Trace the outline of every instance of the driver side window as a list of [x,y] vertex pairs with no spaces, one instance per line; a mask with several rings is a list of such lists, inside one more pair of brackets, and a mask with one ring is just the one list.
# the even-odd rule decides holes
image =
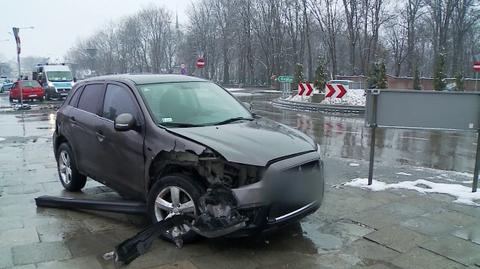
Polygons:
[[103,117],[114,121],[117,116],[123,113],[131,113],[138,121],[138,115],[137,104],[133,99],[128,89],[115,84],[108,84],[105,96],[103,110]]

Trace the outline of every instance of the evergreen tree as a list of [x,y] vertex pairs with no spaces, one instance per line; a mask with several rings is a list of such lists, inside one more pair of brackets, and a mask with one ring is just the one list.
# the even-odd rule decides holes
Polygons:
[[445,68],[445,54],[441,52],[436,60],[436,63],[434,69],[433,84],[434,90],[439,91],[444,90],[446,86],[445,80],[445,76],[444,72]]
[[379,73],[378,64],[376,63],[374,63],[370,69],[370,73],[367,79],[368,87],[370,89],[374,89],[378,88],[377,86],[378,80],[378,76],[377,74]]
[[298,85],[298,84],[304,82],[304,76],[303,69],[303,65],[299,63],[298,62],[295,66],[293,81],[295,89]]
[[456,91],[464,91],[464,77],[462,73],[461,72],[457,72],[455,75],[455,79]]
[[419,72],[417,67],[415,64],[414,70],[413,85],[413,89],[416,90],[422,90],[422,85],[421,87]]
[[318,65],[315,71],[314,82],[314,87],[320,91],[321,92],[323,92],[328,78],[325,61],[321,58],[319,58],[318,63]]
[[388,86],[385,63],[383,61],[378,64],[377,83],[377,88],[380,89],[387,89],[388,87]]

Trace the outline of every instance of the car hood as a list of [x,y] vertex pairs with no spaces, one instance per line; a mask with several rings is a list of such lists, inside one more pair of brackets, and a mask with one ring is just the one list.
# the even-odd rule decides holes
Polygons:
[[264,118],[258,118],[251,121],[245,121],[222,125],[188,128],[175,128],[167,129],[171,132],[204,145],[216,151],[229,161],[239,163],[261,166],[266,166],[269,161],[278,158],[303,152],[312,151],[316,149],[316,144],[311,138],[299,131],[278,123]]

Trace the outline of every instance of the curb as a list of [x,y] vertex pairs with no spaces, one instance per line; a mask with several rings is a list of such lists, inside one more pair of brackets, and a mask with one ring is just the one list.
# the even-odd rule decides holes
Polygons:
[[277,107],[298,110],[316,111],[335,112],[345,113],[364,114],[365,112],[365,107],[363,106],[336,105],[328,105],[316,103],[311,103],[291,101],[287,101],[280,98],[272,100],[272,104]]

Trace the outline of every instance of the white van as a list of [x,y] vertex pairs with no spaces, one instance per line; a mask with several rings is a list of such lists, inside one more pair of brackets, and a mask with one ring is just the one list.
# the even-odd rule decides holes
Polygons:
[[68,96],[68,95],[74,84],[74,79],[71,71],[68,65],[62,64],[50,64],[40,64],[36,66],[36,70],[33,74],[33,79],[37,80],[42,86],[45,91],[45,97],[48,101],[52,98],[60,98]]

